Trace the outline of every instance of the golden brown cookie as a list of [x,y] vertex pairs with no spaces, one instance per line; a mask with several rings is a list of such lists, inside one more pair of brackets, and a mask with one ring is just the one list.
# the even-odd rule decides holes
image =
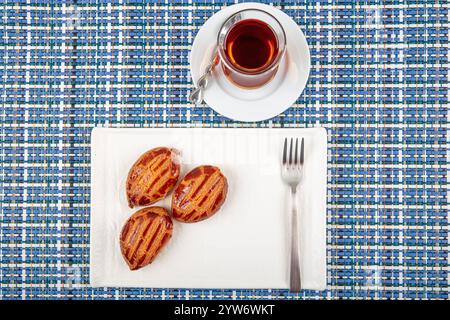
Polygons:
[[228,189],[227,179],[217,167],[207,165],[203,165],[195,168],[187,174],[176,188],[172,196],[172,214],[175,219],[184,222],[195,222],[203,220],[211,216],[219,210],[226,197]]
[[126,222],[121,232],[120,239],[120,245],[122,254],[128,265],[131,270],[136,270],[152,262],[164,246],[172,236],[173,226],[172,221],[166,209],[159,207],[148,207],[140,210],[133,214]]
[[178,154],[176,150],[165,147],[159,147],[150,150],[143,154],[133,165],[128,174],[126,185],[126,190],[129,207],[142,206],[150,205],[163,198],[170,193],[177,183],[180,172],[180,166],[178,158]]

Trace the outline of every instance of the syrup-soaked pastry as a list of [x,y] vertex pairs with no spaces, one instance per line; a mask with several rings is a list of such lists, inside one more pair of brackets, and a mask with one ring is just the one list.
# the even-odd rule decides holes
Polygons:
[[122,254],[128,265],[131,270],[136,270],[152,262],[171,237],[173,229],[172,221],[166,209],[161,207],[148,207],[140,210],[133,214],[126,222],[121,232],[120,239],[120,246]]
[[195,168],[185,176],[175,190],[172,196],[172,214],[175,219],[184,222],[195,222],[203,220],[211,216],[219,210],[226,197],[228,189],[227,179],[217,167],[207,165],[203,165]]
[[178,153],[176,150],[164,147],[159,147],[150,150],[143,154],[133,165],[128,174],[126,185],[126,190],[129,207],[132,208],[136,206],[144,206],[152,204],[163,198],[173,190],[178,180],[180,172],[180,166],[178,158]]

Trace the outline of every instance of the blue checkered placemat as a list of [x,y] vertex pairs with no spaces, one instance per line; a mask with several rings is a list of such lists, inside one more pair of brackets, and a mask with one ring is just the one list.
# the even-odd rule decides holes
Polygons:
[[196,32],[211,15],[232,2],[207,1],[41,0],[0,0],[0,84],[1,124],[0,299],[46,299],[50,298],[97,299],[180,299],[221,299],[375,298],[449,298],[449,220],[448,216],[449,156],[449,5],[447,1],[434,0],[354,1],[350,0],[276,1],[271,3],[292,17],[302,28],[309,42],[312,58],[311,76],[305,92],[288,111],[268,121],[249,125],[265,127],[327,127],[329,135],[328,225],[328,290],[322,292],[308,291],[292,294],[285,290],[217,290],[89,288],[90,131],[95,126],[130,127],[163,127],[197,125],[208,127],[242,126],[217,114],[207,107],[195,108],[186,102],[189,88],[188,54]]

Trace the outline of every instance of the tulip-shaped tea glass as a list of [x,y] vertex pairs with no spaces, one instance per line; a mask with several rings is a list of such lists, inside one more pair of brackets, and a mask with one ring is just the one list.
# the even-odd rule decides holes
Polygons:
[[248,89],[258,88],[270,81],[276,73],[284,55],[286,50],[286,37],[283,27],[275,17],[264,11],[256,9],[246,9],[233,14],[222,26],[219,33],[218,38],[217,48],[221,66],[227,78],[240,87]]

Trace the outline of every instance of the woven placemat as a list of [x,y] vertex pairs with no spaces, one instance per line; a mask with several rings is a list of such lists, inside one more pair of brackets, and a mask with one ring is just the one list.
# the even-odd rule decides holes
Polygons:
[[[190,1],[146,1],[67,0],[3,0],[0,4],[0,87],[1,121],[0,299],[46,299],[50,298],[81,299],[149,299],[221,299],[375,298],[449,298],[448,152],[449,82],[449,9],[447,1],[271,1],[290,16],[303,28],[311,49],[312,69],[307,88],[294,106],[284,113],[268,121],[252,124],[237,123],[220,116],[207,107],[194,107],[186,101],[190,85],[188,54],[196,32],[211,15],[232,2]],[[89,288],[90,131],[96,126],[121,127],[195,126],[208,127],[302,127],[325,126],[329,134],[328,227],[328,290],[322,292],[306,291],[293,295],[285,290],[217,290]]]

